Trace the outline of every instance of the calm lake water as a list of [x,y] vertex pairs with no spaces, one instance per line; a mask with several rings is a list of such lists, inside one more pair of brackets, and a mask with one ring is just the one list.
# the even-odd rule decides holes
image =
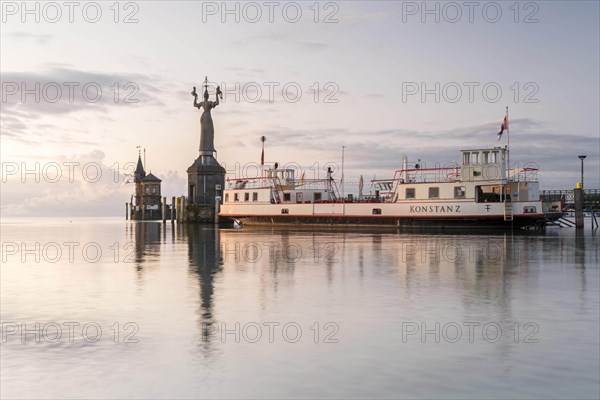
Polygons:
[[581,237],[572,229],[550,229],[544,234],[422,234],[261,229],[216,230],[210,227],[164,225],[155,222],[137,223],[114,219],[81,219],[77,220],[3,220],[2,225],[1,310],[2,330],[0,391],[3,398],[402,398],[596,398],[600,397],[599,292],[600,237],[587,230]]

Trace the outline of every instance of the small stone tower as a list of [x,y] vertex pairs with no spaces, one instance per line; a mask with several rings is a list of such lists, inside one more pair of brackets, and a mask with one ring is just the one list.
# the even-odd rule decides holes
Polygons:
[[134,203],[136,207],[142,204],[142,196],[143,192],[142,185],[141,181],[146,175],[141,158],[139,154],[136,169],[134,173],[135,193],[135,203]]
[[143,220],[141,219],[156,220],[161,219],[161,180],[151,173],[146,174],[142,163],[141,156],[139,156],[136,168],[134,172],[135,194],[135,202],[131,214],[133,220]]

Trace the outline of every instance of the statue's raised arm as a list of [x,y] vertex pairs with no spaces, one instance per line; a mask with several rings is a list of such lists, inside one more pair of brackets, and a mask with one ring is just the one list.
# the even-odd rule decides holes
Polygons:
[[220,104],[219,102],[219,98],[223,99],[222,98],[222,93],[220,89],[220,86],[217,86],[216,91],[216,102],[215,100],[214,105],[215,107]]
[[194,85],[193,90],[191,93],[194,97],[194,107],[199,109],[202,105],[202,103],[198,103],[197,101],[198,95],[196,91],[196,87]]

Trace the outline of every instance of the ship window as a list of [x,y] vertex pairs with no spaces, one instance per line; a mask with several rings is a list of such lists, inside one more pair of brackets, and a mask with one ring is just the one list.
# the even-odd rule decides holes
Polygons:
[[314,202],[316,202],[321,201],[322,197],[322,194],[320,192],[316,192],[314,193],[313,194],[313,198]]
[[234,202],[238,202],[239,200],[239,195],[240,194],[236,193],[234,195]]
[[489,157],[490,153],[486,151],[486,152],[481,153],[483,154],[483,162],[484,164],[488,164],[489,162]]
[[429,190],[429,198],[439,198],[439,188],[437,187],[430,187]]
[[156,192],[156,186],[153,185],[152,188],[152,193],[155,194]]
[[229,193],[225,194],[225,202],[228,202],[229,200],[229,194],[227,194]]
[[484,201],[484,197],[483,190],[481,186],[476,186],[475,189],[475,194],[476,202],[482,202]]
[[473,164],[478,164],[479,162],[479,153],[477,152],[474,152],[470,153],[470,163]]
[[149,188],[147,185],[145,188],[145,193],[148,194],[149,194]]
[[468,165],[469,163],[469,152],[464,152],[463,155],[463,165]]
[[258,194],[257,192],[253,192],[252,201],[254,202],[258,201]]
[[249,201],[249,194],[247,191],[244,195],[244,201]]
[[375,208],[373,209],[372,210],[372,215],[380,215],[382,214],[382,210],[379,208]]
[[415,188],[406,188],[405,194],[405,198],[408,199],[414,199],[415,197]]
[[497,151],[493,151],[490,155],[490,163],[498,163],[498,153]]
[[290,193],[284,193],[284,201],[289,201],[291,200],[291,196]]
[[458,186],[454,187],[454,198],[458,199],[461,198],[465,198],[466,188],[463,186]]

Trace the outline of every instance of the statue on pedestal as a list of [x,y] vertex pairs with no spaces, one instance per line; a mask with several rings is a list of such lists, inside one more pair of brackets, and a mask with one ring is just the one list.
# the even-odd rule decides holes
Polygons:
[[196,87],[193,87],[193,91],[191,93],[194,97],[194,107],[204,109],[200,119],[201,127],[201,136],[199,149],[201,155],[212,155],[215,150],[214,145],[214,128],[210,110],[219,105],[219,96],[222,100],[222,93],[218,85],[216,89],[216,101],[209,101],[208,87],[208,82],[207,77],[205,77],[204,86],[204,92],[203,96],[204,100],[200,102],[197,101],[198,95],[196,91]]
[[211,114],[211,110],[219,105],[219,101],[223,97],[219,86],[216,87],[216,101],[209,101],[208,80],[205,76],[203,100],[199,102],[195,86],[191,93],[194,97],[194,107],[203,110],[200,120],[201,129],[199,155],[187,170],[188,178],[188,215],[184,218],[188,221],[215,221],[215,206],[220,200],[225,183],[225,170],[218,162],[215,156],[216,152],[214,145],[214,127]]

